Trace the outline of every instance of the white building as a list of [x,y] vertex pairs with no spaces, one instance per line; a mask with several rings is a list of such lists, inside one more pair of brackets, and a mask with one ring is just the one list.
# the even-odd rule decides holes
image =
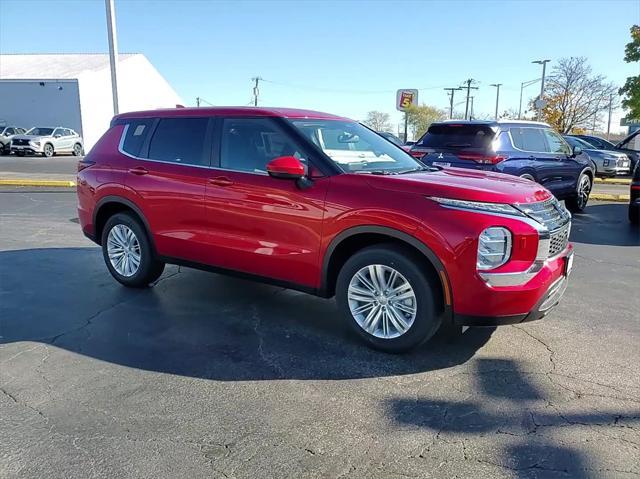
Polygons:
[[[0,122],[27,128],[35,126],[61,126],[74,129],[84,137],[85,149],[89,150],[106,130],[113,115],[109,58],[107,54],[1,54],[0,59]],[[120,112],[172,107],[182,103],[181,99],[143,54],[120,54],[118,65],[118,88]]]

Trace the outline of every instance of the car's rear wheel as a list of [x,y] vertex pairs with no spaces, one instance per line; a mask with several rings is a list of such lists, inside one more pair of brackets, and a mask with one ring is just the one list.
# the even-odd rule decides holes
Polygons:
[[578,213],[582,212],[586,208],[592,188],[592,181],[589,175],[583,172],[578,179],[577,186],[576,195],[570,198],[565,201],[567,207],[571,212]]
[[520,175],[521,178],[529,180],[534,182],[536,181],[532,175],[530,174],[525,173],[525,174]]
[[5,145],[1,143],[0,144],[0,155],[4,155],[2,156],[9,154],[9,150],[8,145],[9,144]]
[[388,352],[397,353],[406,351],[416,347],[433,336],[440,326],[441,319],[437,312],[433,289],[428,278],[419,266],[420,260],[400,247],[391,244],[368,247],[354,254],[344,265],[339,273],[336,285],[337,305],[353,330],[372,347]]
[[53,145],[52,145],[48,143],[44,145],[43,150],[43,156],[49,158],[53,156],[54,154],[54,150]]
[[81,144],[77,143],[74,146],[73,151],[73,155],[76,156],[81,156],[83,152],[83,149]]
[[108,219],[103,229],[101,241],[104,260],[110,272],[114,278],[125,286],[139,288],[146,287],[158,279],[164,270],[164,264],[155,258],[150,241],[144,228],[136,217],[128,213],[118,213]]
[[640,207],[636,204],[630,204],[628,210],[628,216],[629,220],[632,225],[639,225],[640,223]]

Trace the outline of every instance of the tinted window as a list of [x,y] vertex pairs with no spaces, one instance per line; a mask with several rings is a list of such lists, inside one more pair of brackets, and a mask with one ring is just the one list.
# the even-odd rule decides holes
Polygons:
[[15,134],[15,132],[13,128],[7,128],[4,133],[6,135],[11,135]]
[[430,126],[425,135],[417,142],[417,146],[432,148],[448,148],[452,149],[463,148],[486,149],[489,148],[494,137],[494,132],[489,126],[483,125],[443,124]]
[[63,129],[59,128],[58,128],[54,130],[53,134],[54,138],[56,136],[63,136],[64,134],[64,133]]
[[515,147],[521,150],[535,152],[547,152],[547,147],[544,134],[543,129],[539,128],[510,128],[510,133]]
[[567,142],[569,145],[573,147],[578,146],[584,150],[585,149],[593,149],[593,145],[579,138],[574,137],[570,136],[565,136],[564,138]]
[[153,119],[145,119],[141,120],[134,120],[128,123],[126,135],[122,147],[123,151],[133,156],[140,156],[142,146],[146,138],[153,123]]
[[221,167],[226,169],[256,173],[266,173],[266,164],[276,158],[283,156],[294,156],[302,160],[302,151],[293,138],[284,132],[270,119],[235,118],[223,120],[221,152]]
[[38,128],[37,127],[30,129],[27,133],[27,134],[37,136],[49,136],[52,134],[53,130],[52,128]]
[[205,162],[204,148],[205,136],[208,122],[208,118],[167,118],[160,120],[152,138],[149,149],[149,159],[182,164],[203,165],[208,163],[208,158]]
[[570,149],[566,143],[560,135],[554,131],[549,129],[545,129],[544,131],[549,149],[550,153],[559,153],[568,154],[570,153]]

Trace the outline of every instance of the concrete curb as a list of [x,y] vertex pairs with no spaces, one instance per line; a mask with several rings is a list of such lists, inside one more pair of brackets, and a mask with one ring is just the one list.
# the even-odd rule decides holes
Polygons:
[[630,200],[630,195],[625,195],[597,193],[592,193],[589,198],[591,200],[604,201],[608,201],[628,203]]
[[76,187],[76,181],[62,180],[52,180],[30,179],[26,179],[14,178],[12,179],[0,178],[0,186],[23,186],[27,187],[31,186],[36,187]]
[[594,183],[602,184],[615,185],[628,185],[631,183],[631,179],[627,178],[595,178]]

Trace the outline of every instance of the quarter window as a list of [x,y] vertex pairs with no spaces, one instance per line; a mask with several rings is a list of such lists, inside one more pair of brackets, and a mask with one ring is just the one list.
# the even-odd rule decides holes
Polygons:
[[196,165],[208,165],[209,161],[208,157],[205,158],[204,148],[208,119],[204,118],[166,118],[160,120],[152,138],[149,148],[149,159],[181,164]]
[[515,147],[521,150],[533,152],[547,152],[548,150],[543,129],[539,128],[510,128],[511,136]]
[[271,160],[283,156],[294,156],[300,160],[302,156],[301,149],[292,138],[281,130],[271,119],[263,118],[235,118],[224,120],[222,130],[221,156],[220,160],[221,168],[254,173],[266,173],[266,166]]
[[124,152],[137,157],[141,156],[141,148],[146,138],[153,123],[153,119],[143,119],[139,120],[133,120],[128,124],[125,138],[122,147]]

